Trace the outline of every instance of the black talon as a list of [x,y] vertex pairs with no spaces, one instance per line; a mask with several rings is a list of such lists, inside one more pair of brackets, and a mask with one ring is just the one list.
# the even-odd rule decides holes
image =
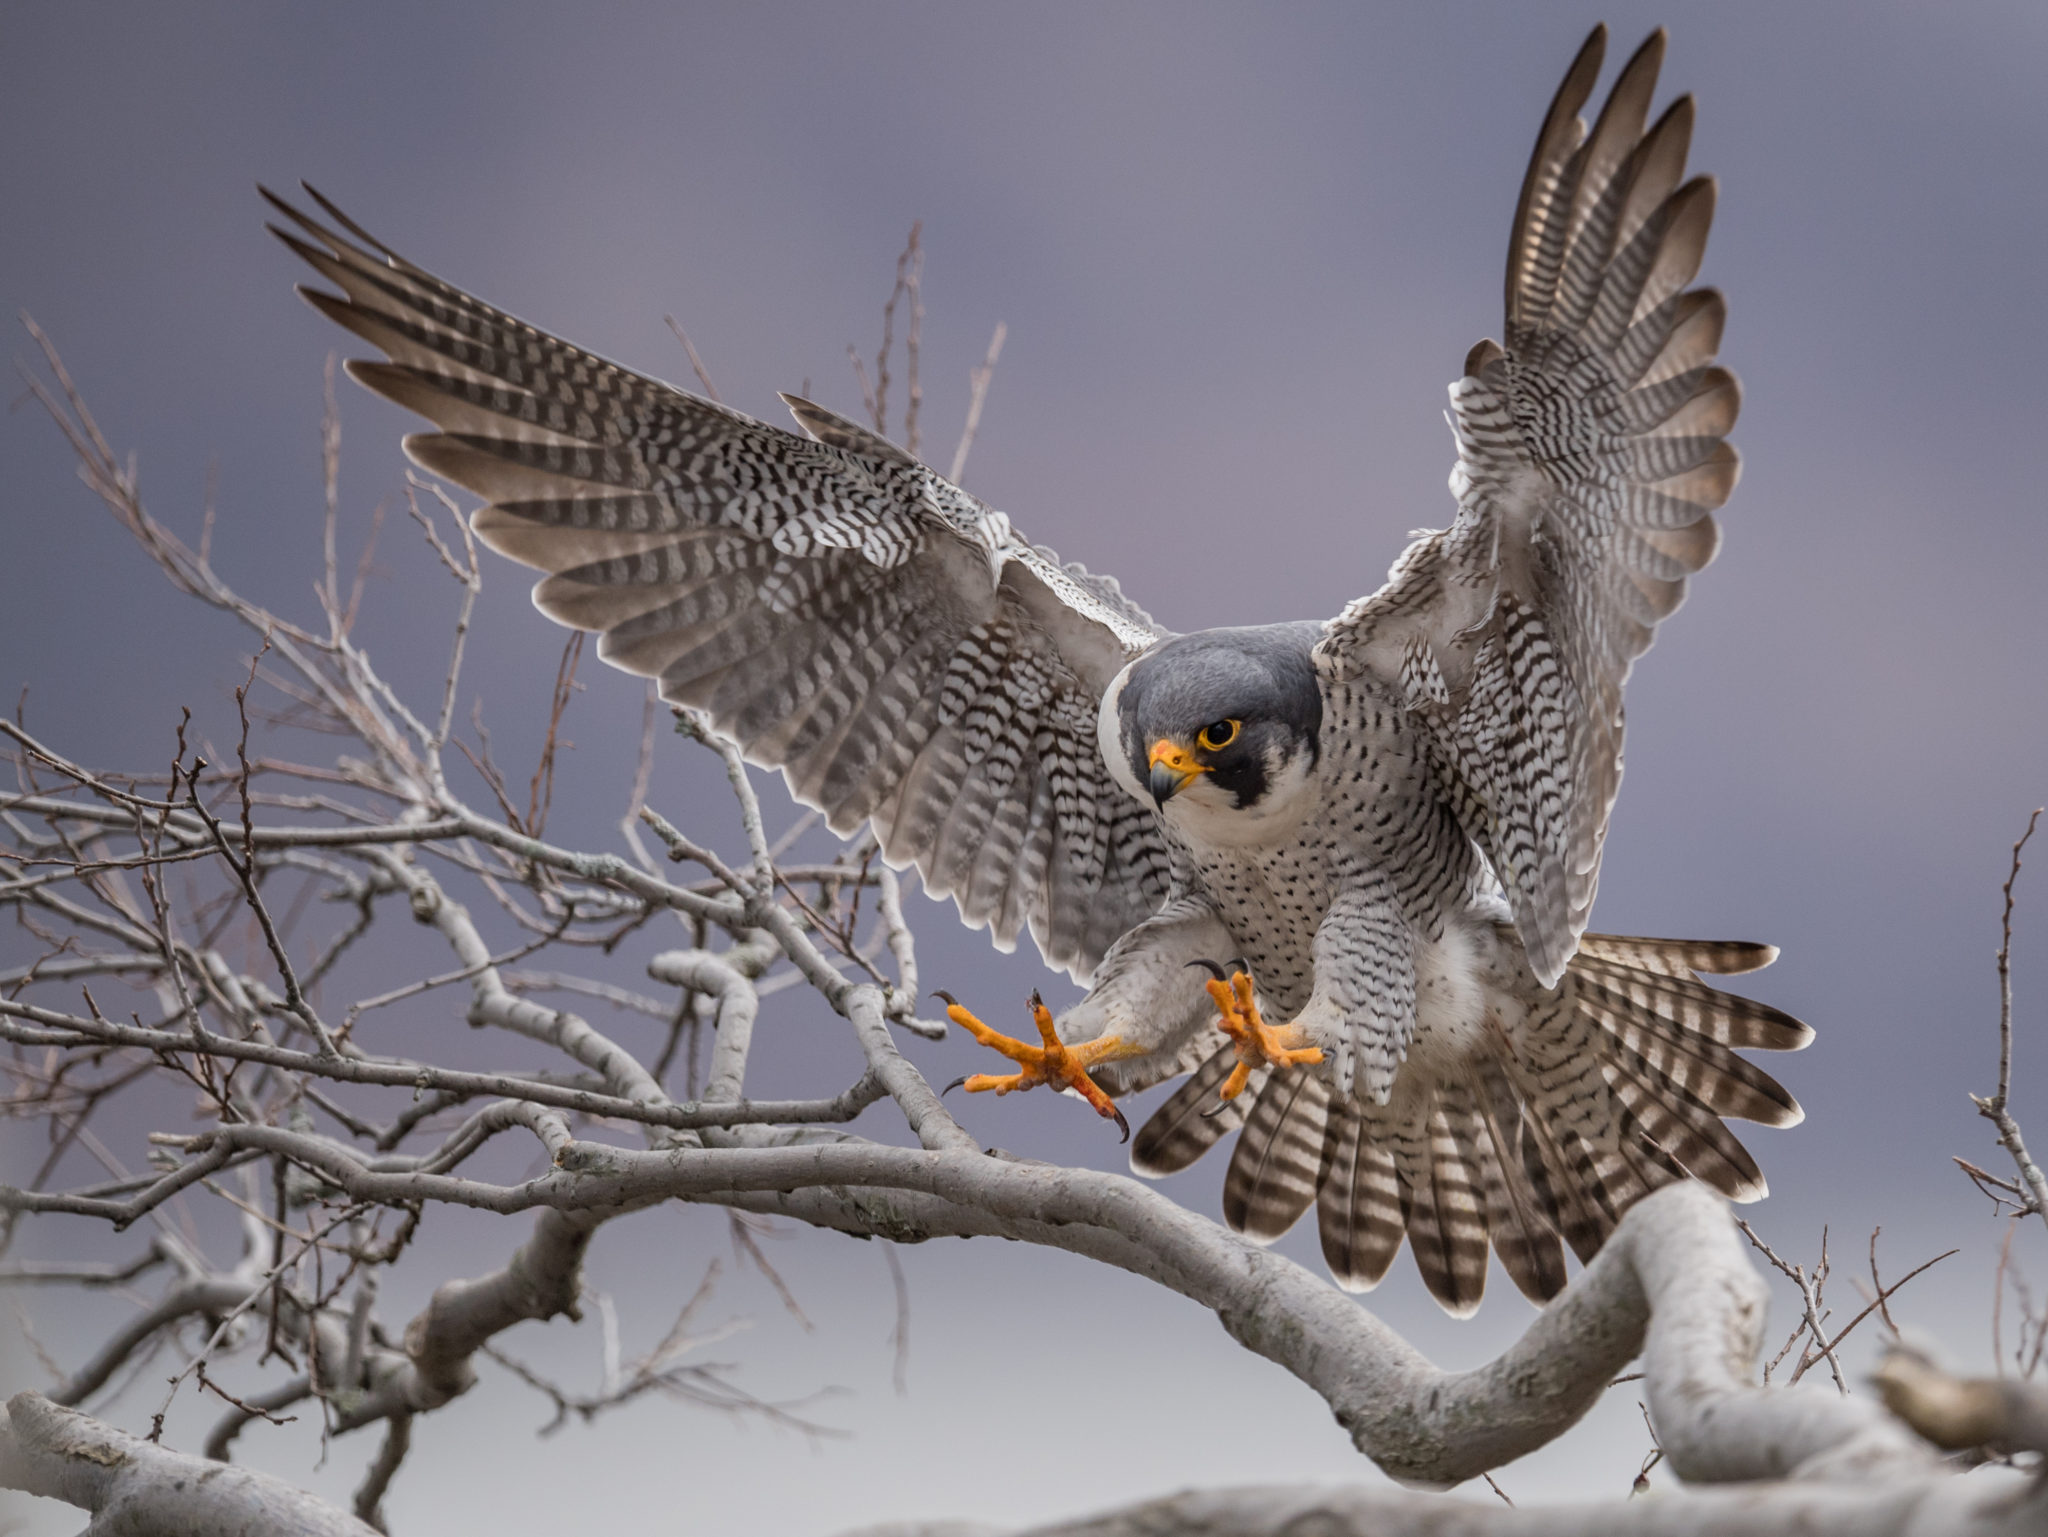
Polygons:
[[1228,975],[1221,966],[1214,962],[1206,959],[1198,959],[1187,963],[1187,969],[1203,968],[1209,971],[1217,982],[1228,982]]
[[932,992],[931,996],[944,1001],[950,1007],[958,1007],[957,1000],[948,992],[942,989],[937,989]]
[[1122,1133],[1120,1144],[1130,1142],[1131,1130],[1127,1120],[1119,1108],[1111,1106],[1112,1114]]
[[1235,957],[1231,963],[1233,971],[1250,975],[1249,961],[1242,957]]
[[966,1081],[966,1074],[950,1083],[940,1092],[940,1098],[963,1086]]
[[1199,1113],[1201,1119],[1206,1120],[1214,1118],[1229,1108],[1232,1102],[1227,1100],[1218,1100],[1215,1104]]

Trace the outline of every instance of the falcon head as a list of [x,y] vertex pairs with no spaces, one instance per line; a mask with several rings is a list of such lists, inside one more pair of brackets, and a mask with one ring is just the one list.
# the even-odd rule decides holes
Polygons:
[[1324,626],[1303,623],[1203,631],[1167,640],[1125,667],[1104,695],[1098,726],[1100,748],[1114,776],[1128,792],[1199,842],[1240,842],[1277,815],[1300,808],[1316,762],[1323,705],[1310,654]]

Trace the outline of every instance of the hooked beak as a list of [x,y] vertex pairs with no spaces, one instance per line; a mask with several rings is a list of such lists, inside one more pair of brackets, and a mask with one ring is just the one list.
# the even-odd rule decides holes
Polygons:
[[1148,787],[1156,805],[1163,807],[1166,801],[1183,789],[1205,770],[1186,749],[1168,739],[1163,738],[1153,744],[1150,750],[1150,770]]

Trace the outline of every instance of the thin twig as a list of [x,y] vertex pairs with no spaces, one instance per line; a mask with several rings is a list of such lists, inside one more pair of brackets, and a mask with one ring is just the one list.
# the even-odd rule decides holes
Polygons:
[[571,699],[578,688],[576,674],[582,653],[585,631],[573,631],[564,648],[551,697],[547,732],[531,784],[525,828],[534,838],[542,835],[551,805],[561,722]]
[[1649,1474],[1661,1463],[1665,1455],[1645,1403],[1639,1400],[1638,1407],[1651,1442],[1652,1451],[1645,1456],[1631,1485],[1630,1498],[1649,1493],[1651,1488]]
[[850,343],[847,346],[847,354],[855,375],[863,402],[871,418],[878,418],[880,408],[877,403],[875,394],[869,382],[865,367],[854,345]]
[[[1812,1350],[1803,1351],[1790,1380],[1796,1383],[1812,1363],[1823,1358],[1827,1361],[1839,1391],[1846,1396],[1848,1389],[1840,1364],[1834,1353],[1834,1345],[1825,1332],[1822,1293],[1829,1265],[1827,1250],[1827,1228],[1823,1229],[1820,1259],[1811,1277],[1802,1265],[1788,1263],[1760,1238],[1745,1220],[1737,1218],[1736,1225],[1773,1266],[1793,1282],[1801,1295],[1803,1316],[1800,1328],[1770,1365],[1774,1366],[1783,1359],[1803,1330],[1814,1342]],[[1770,1367],[1766,1366],[1765,1381],[1769,1380]]]
[[889,1338],[893,1350],[892,1383],[898,1397],[907,1396],[910,1352],[911,1303],[907,1281],[895,1243],[883,1242],[881,1246],[890,1273],[895,1304],[894,1322]]
[[971,371],[969,405],[965,425],[953,457],[947,478],[957,485],[961,483],[970,451],[976,438],[987,393],[1007,332],[1005,322],[997,321],[983,363]]
[[697,379],[709,399],[715,403],[722,403],[720,396],[690,339],[680,324],[672,314],[664,314],[664,320],[683,347]]
[[906,362],[906,406],[904,416],[904,448],[913,458],[917,456],[919,445],[919,418],[922,402],[922,390],[920,379],[921,327],[924,315],[921,293],[921,282],[924,260],[920,221],[912,226],[907,254],[912,255],[903,281],[910,311],[905,346]]
[[2048,1177],[2030,1155],[2017,1120],[2009,1112],[2013,1044],[2010,957],[2014,888],[2021,867],[2022,852],[2033,835],[2043,810],[2038,808],[2031,814],[2026,829],[2013,846],[2009,873],[2003,887],[2001,942],[1996,958],[2000,992],[1998,1088],[1990,1098],[1971,1095],[1981,1115],[1990,1120],[1998,1132],[1998,1140],[2009,1152],[2029,1193],[2028,1209],[2048,1224]]

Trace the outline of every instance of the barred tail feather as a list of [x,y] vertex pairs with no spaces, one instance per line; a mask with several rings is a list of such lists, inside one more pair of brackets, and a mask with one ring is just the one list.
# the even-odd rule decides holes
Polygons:
[[1318,1227],[1325,1259],[1337,1284],[1349,1291],[1370,1290],[1384,1278],[1405,1236],[1406,1224],[1401,1202],[1401,1188],[1391,1151],[1384,1143],[1365,1132],[1363,1117],[1354,1106],[1341,1106],[1329,1116],[1323,1162],[1323,1181],[1318,1194]]
[[1639,1014],[1615,1005],[1611,996],[1594,986],[1582,990],[1581,1007],[1609,1033],[1612,1051],[1623,1054],[1650,1079],[1662,1081],[1699,1100],[1714,1113],[1781,1127],[1799,1124],[1804,1114],[1794,1099],[1774,1079],[1727,1048],[1654,1015]]
[[1625,1051],[1606,1070],[1617,1094],[1640,1127],[1641,1139],[1683,1169],[1737,1202],[1755,1201],[1768,1193],[1764,1177],[1748,1152],[1727,1128],[1718,1115],[1642,1058]]
[[1432,1295],[1453,1316],[1469,1316],[1480,1304],[1484,1294],[1490,1234],[1489,1209],[1484,1196],[1485,1173],[1463,1085],[1452,1084],[1440,1090],[1428,1120],[1427,1171],[1411,1185],[1408,1230],[1419,1268]]
[[1658,975],[1690,979],[1693,973],[1724,975],[1746,974],[1770,966],[1780,954],[1776,946],[1750,942],[1677,940],[1589,933],[1581,938],[1581,955],[1614,962],[1624,967]]
[[1595,985],[1635,1009],[1647,1012],[1719,1045],[1788,1051],[1803,1049],[1813,1039],[1811,1029],[1789,1015],[1760,1003],[1719,991],[1690,976],[1668,975],[1590,956],[1573,968],[1581,991]]
[[1583,1145],[1575,1136],[1568,1139],[1572,1153],[1568,1157],[1566,1146],[1541,1119],[1529,1114],[1524,1121],[1522,1147],[1523,1173],[1541,1211],[1582,1264],[1589,1263],[1611,1231],[1614,1218],[1596,1199],[1590,1164],[1579,1151]]
[[1469,1112],[1470,1135],[1468,1160],[1477,1169],[1485,1202],[1487,1225],[1493,1248],[1516,1287],[1533,1301],[1542,1302],[1555,1295],[1566,1282],[1563,1253],[1558,1234],[1546,1218],[1544,1197],[1524,1176],[1517,1143],[1521,1117],[1520,1108],[1509,1100],[1510,1120],[1496,1108],[1505,1083],[1491,1089],[1479,1085]]
[[1243,1124],[1263,1085],[1258,1077],[1235,1101],[1221,1102],[1218,1092],[1237,1061],[1233,1049],[1226,1045],[1206,1059],[1146,1121],[1133,1140],[1130,1158],[1135,1173],[1159,1178],[1188,1168],[1222,1137]]
[[1281,1074],[1263,1087],[1238,1139],[1226,1177],[1223,1196],[1224,1218],[1232,1228],[1259,1242],[1270,1242],[1282,1236],[1314,1202],[1320,1181],[1330,1091],[1322,1080],[1301,1071]]

